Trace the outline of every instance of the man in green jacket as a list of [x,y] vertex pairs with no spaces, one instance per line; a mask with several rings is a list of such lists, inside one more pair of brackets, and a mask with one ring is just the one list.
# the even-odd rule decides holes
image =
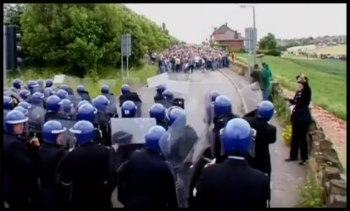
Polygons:
[[264,89],[262,90],[263,94],[263,100],[269,100],[269,94],[270,86],[271,86],[270,82],[272,78],[272,73],[268,65],[264,61],[262,64],[263,67],[262,70],[263,81],[264,85]]

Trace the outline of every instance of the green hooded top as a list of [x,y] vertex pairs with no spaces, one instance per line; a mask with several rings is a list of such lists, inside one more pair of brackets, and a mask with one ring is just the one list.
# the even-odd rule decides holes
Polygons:
[[268,65],[266,64],[263,68],[262,70],[263,80],[264,85],[265,89],[270,89],[270,82],[272,78],[272,74],[270,69]]

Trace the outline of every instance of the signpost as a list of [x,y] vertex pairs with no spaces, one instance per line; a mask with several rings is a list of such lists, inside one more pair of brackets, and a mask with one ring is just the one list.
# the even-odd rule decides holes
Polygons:
[[7,63],[7,58],[6,39],[7,39],[6,28],[7,27],[3,26],[3,75],[4,77],[3,81],[4,79],[3,83],[4,81],[4,86],[6,86],[7,82],[7,66],[6,61]]
[[129,58],[131,54],[131,35],[129,34],[124,34],[122,35],[121,44],[121,71],[122,77],[123,79],[124,65],[124,57],[126,57],[126,65],[127,77],[129,77]]

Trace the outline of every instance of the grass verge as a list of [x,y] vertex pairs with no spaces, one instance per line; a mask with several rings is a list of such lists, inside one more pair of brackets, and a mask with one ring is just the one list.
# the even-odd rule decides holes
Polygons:
[[[284,87],[290,90],[294,90],[296,86],[295,77],[302,72],[304,74],[309,78],[311,87],[313,92],[312,94],[312,98],[313,103],[330,112],[341,119],[346,120],[346,94],[346,62],[342,61],[324,60],[306,60],[282,58],[280,57],[265,56],[262,60],[269,64],[273,73],[274,78]],[[237,59],[238,61],[247,63],[248,54],[238,54]]]
[[[79,85],[83,85],[89,92],[92,97],[94,97],[100,94],[100,87],[104,84],[109,85],[111,92],[115,94],[119,94],[121,86],[125,83],[130,85],[134,90],[140,88],[146,84],[146,80],[150,77],[156,75],[156,66],[147,64],[145,64],[142,68],[138,69],[131,69],[130,74],[128,78],[126,76],[126,72],[124,69],[124,78],[121,77],[121,70],[113,68],[106,67],[103,72],[103,74],[99,76],[99,81],[93,81],[90,77],[80,78],[69,76],[66,77],[64,83],[70,86],[74,89]],[[55,75],[59,75],[60,74],[58,70],[50,69],[44,69],[38,70],[34,69],[30,69],[21,72],[21,74],[13,74],[9,76],[8,84],[9,86],[13,79],[19,77],[25,82],[29,80],[33,80],[42,79],[44,80],[49,78],[53,79]]]

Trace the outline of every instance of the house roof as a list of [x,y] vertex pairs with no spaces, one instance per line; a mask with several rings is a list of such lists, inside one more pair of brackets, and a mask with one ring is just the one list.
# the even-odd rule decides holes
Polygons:
[[227,32],[227,31],[231,31],[233,32],[235,31],[230,28],[225,24],[223,24],[223,25],[216,29],[213,33],[213,35],[218,34],[223,34]]

